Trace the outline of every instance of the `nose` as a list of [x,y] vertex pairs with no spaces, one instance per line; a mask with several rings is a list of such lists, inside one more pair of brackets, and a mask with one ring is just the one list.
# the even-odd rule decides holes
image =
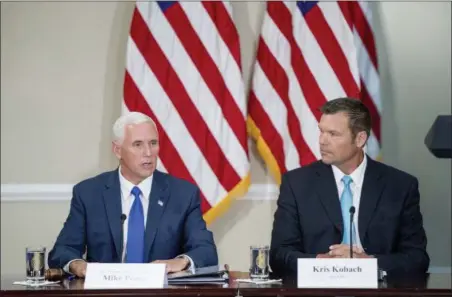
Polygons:
[[320,133],[319,138],[319,144],[322,145],[326,145],[327,143],[327,135],[326,137],[325,133]]
[[150,145],[146,145],[144,151],[144,155],[147,156],[151,156],[152,152],[152,149]]

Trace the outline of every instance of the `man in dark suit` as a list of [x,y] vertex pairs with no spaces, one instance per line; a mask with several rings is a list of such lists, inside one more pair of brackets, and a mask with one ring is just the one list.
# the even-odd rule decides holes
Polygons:
[[[156,170],[157,157],[159,152],[159,140],[156,125],[148,116],[133,111],[119,118],[113,128],[115,138],[113,142],[113,151],[119,160],[120,165],[117,170],[103,173],[95,177],[82,181],[74,187],[69,214],[65,223],[48,258],[48,267],[53,268],[62,268],[69,273],[84,277],[86,272],[87,262],[118,263],[145,263],[149,262],[166,263],[168,272],[176,272],[191,268],[218,265],[218,257],[212,233],[208,231],[200,209],[200,197],[198,188],[188,182]],[[86,261],[82,258],[86,251]]]
[[[416,178],[406,173],[373,160],[366,155],[363,149],[370,135],[371,119],[369,111],[361,101],[350,98],[341,98],[327,102],[322,108],[322,116],[319,123],[321,160],[304,167],[291,170],[283,175],[273,226],[270,255],[270,266],[277,275],[284,276],[297,274],[297,258],[350,258],[350,240],[354,243],[353,250],[353,258],[377,258],[379,268],[387,272],[396,271],[408,271],[425,272],[429,265],[429,257],[426,251],[427,240],[420,211],[419,200],[418,182]],[[350,226],[350,210],[353,206],[356,211],[352,225]],[[354,233],[350,239],[350,227]]]

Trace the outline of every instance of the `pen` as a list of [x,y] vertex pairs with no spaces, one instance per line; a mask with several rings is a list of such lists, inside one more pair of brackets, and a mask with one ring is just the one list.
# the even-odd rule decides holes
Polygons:
[[70,281],[74,280],[76,277],[75,275],[70,275],[70,277],[69,275],[67,279]]

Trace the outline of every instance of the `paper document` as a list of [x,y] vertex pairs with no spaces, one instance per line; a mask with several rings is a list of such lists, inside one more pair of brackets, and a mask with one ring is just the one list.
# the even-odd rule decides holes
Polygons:
[[175,273],[168,274],[168,284],[189,284],[212,283],[223,283],[229,281],[229,276],[227,270],[218,270],[218,266],[210,266],[208,267],[198,268],[193,271],[189,270]]
[[282,282],[282,279],[278,279],[260,280],[242,279],[237,279],[234,281],[239,282],[245,283],[262,284],[267,284],[278,283]]
[[46,281],[37,283],[29,281],[16,281],[12,283],[15,285],[21,285],[35,287],[45,286],[58,284],[61,282],[59,281]]

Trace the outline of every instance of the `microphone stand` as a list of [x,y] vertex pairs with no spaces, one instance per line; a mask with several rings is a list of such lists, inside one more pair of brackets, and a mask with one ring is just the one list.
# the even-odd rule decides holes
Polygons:
[[124,254],[123,252],[125,247],[124,246],[124,223],[127,218],[127,215],[123,214],[121,216],[121,234],[120,239],[121,237],[120,248],[120,263],[122,263],[124,262],[123,255]]
[[350,258],[353,258],[353,219],[355,211],[355,207],[353,206],[351,206],[349,211],[350,213],[350,231],[349,229],[350,235]]

